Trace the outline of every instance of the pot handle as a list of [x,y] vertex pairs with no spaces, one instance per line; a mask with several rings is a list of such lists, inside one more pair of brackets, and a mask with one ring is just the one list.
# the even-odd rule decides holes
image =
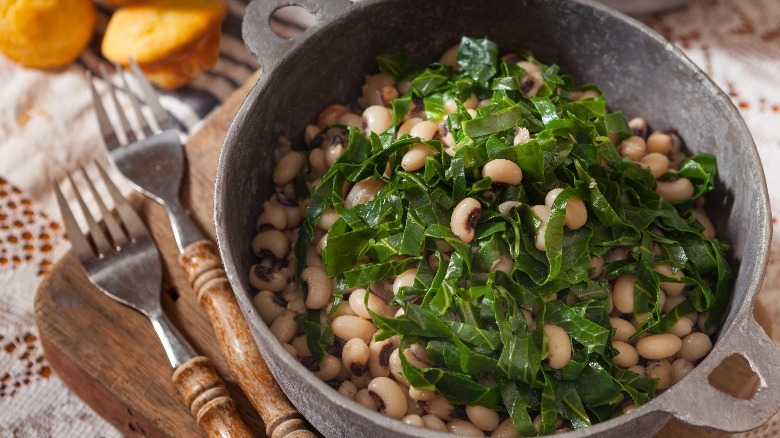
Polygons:
[[[353,3],[349,0],[253,0],[246,8],[242,26],[242,34],[245,44],[251,53],[262,65],[264,74],[269,73],[284,56],[318,30],[347,12]],[[270,26],[270,20],[272,13],[283,6],[300,6],[315,16],[317,22],[298,36],[288,39],[282,38],[273,31]]]
[[[671,389],[680,396],[670,398],[667,405],[662,408],[683,422],[691,425],[713,428],[727,432],[743,432],[757,427],[765,423],[777,412],[780,405],[780,350],[753,318],[749,316],[738,322],[719,342],[718,348],[714,349],[700,366],[704,366],[704,372],[693,373]],[[758,375],[760,382],[758,390],[752,398],[747,400],[739,399],[718,390],[709,383],[708,376],[723,360],[734,354],[739,354],[747,360],[753,372]],[[703,409],[690,409],[695,405],[699,406]]]

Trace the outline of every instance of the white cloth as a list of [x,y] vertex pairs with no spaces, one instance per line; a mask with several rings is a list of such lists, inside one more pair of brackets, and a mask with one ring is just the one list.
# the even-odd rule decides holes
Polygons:
[[[11,183],[0,180],[0,378],[0,436],[117,436],[118,432],[65,389],[55,376],[47,376],[48,366],[37,341],[32,312],[33,297],[43,275],[68,248],[61,229],[52,229],[50,216],[57,216],[50,195],[50,178],[61,178],[65,172],[87,162],[103,150],[91,107],[82,68],[96,60],[93,53],[82,57],[82,66],[74,65],[55,72],[23,69],[0,56],[0,176]],[[739,107],[756,141],[767,178],[775,218],[780,212],[780,76],[780,3],[776,0],[748,0],[740,1],[696,0],[687,8],[645,18],[646,22],[680,47],[728,93]],[[214,76],[202,76],[189,98],[215,83],[221,84],[214,94],[216,104],[227,96],[223,85],[243,81],[235,72],[244,69],[251,73],[251,59],[245,53],[222,58]],[[775,339],[780,339],[780,245],[776,228],[767,275],[760,299],[775,317]],[[774,422],[748,435],[775,436],[780,429],[777,416]],[[190,128],[206,114],[200,109],[182,117]],[[223,51],[235,52],[240,43],[231,38],[223,42]],[[240,15],[244,4],[237,0],[229,0],[232,15]],[[187,101],[168,95],[169,105]]]

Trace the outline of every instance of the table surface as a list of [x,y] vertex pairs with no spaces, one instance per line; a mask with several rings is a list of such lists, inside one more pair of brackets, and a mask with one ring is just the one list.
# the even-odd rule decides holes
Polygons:
[[[116,431],[67,390],[51,371],[42,352],[33,320],[33,295],[38,286],[55,261],[65,253],[69,246],[60,225],[48,215],[42,202],[30,196],[16,173],[0,165],[0,284],[4,285],[0,290],[0,436],[120,436]],[[780,2],[773,0],[696,0],[687,8],[641,19],[679,47],[731,96],[750,128],[760,153],[769,188],[775,224],[780,206],[780,108],[780,38]],[[768,312],[767,316],[773,325],[773,336],[777,342],[780,338],[780,240],[775,237],[771,250],[769,266],[759,301]],[[33,119],[51,117],[46,110],[25,102],[4,102],[0,111],[0,139],[7,128],[6,123],[17,123],[16,130]],[[768,425],[743,436],[771,436],[780,429],[780,416],[776,416]],[[12,85],[13,69],[7,59],[0,57],[0,70],[11,77],[0,77],[0,96],[4,88]],[[0,156],[20,153],[11,146],[0,140]],[[79,157],[70,157],[69,161],[51,164],[73,168]]]

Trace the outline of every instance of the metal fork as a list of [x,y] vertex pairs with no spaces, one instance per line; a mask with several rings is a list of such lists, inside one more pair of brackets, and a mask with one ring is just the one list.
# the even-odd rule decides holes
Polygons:
[[127,140],[121,141],[107,115],[95,85],[95,78],[90,77],[90,86],[99,124],[111,159],[119,170],[143,193],[166,208],[180,252],[179,263],[184,270],[202,308],[206,311],[231,373],[263,420],[267,436],[313,437],[302,417],[286,397],[268,368],[254,341],[254,337],[240,309],[224,270],[215,245],[202,234],[181,206],[178,195],[185,165],[184,152],[174,121],[161,106],[152,87],[135,62],[129,59],[131,70],[143,97],[161,131],[157,132],[149,126],[136,96],[131,92],[123,69],[116,64],[116,71],[122,80],[124,92],[129,96],[141,133],[140,138],[136,135],[118,101],[118,88],[103,74],[109,84],[112,104],[118,114],[121,127]]
[[248,437],[253,435],[237,414],[236,403],[230,397],[208,358],[198,355],[167,318],[161,307],[160,294],[162,283],[162,266],[158,248],[142,221],[109,178],[103,168],[97,165],[100,176],[115,206],[115,212],[111,212],[99,194],[94,182],[83,167],[81,172],[101,214],[106,233],[88,208],[72,176],[67,176],[88,228],[86,235],[81,233],[81,229],[66,201],[60,185],[53,183],[55,193],[68,237],[72,244],[72,249],[79,263],[91,282],[109,297],[146,315],[150,320],[161,342],[173,370],[173,383],[181,393],[185,403],[195,416],[206,435],[215,437],[228,436]]

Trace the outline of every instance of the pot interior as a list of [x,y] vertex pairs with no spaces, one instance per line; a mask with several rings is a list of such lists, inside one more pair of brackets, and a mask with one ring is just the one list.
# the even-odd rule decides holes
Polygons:
[[[302,131],[328,104],[354,102],[367,75],[377,72],[374,56],[390,52],[407,53],[420,63],[431,63],[463,36],[488,37],[498,43],[502,54],[518,48],[528,50],[544,63],[560,65],[562,71],[573,76],[575,84],[597,83],[604,91],[611,108],[623,110],[629,118],[642,115],[653,129],[677,129],[690,152],[707,151],[719,157],[718,192],[708,198],[707,207],[721,235],[732,242],[732,265],[736,274],[735,291],[725,331],[738,312],[751,309],[766,259],[767,201],[759,159],[750,135],[727,97],[682,55],[651,32],[599,6],[566,0],[481,1],[430,0],[423,9],[415,0],[388,0],[353,4],[351,13],[321,27],[282,59],[271,72],[265,72],[237,116],[225,142],[220,161],[216,196],[216,224],[220,248],[232,285],[268,363],[293,402],[325,435],[368,434],[380,428],[417,436],[415,432],[340,399],[338,394],[308,373],[281,348],[251,307],[252,290],[246,276],[256,260],[250,247],[262,201],[272,194],[273,150],[280,135],[288,136],[296,145],[303,147]],[[646,435],[656,427],[641,420],[627,426],[620,418],[590,429]],[[355,414],[369,418],[355,422]],[[263,27],[267,23],[248,23]]]

